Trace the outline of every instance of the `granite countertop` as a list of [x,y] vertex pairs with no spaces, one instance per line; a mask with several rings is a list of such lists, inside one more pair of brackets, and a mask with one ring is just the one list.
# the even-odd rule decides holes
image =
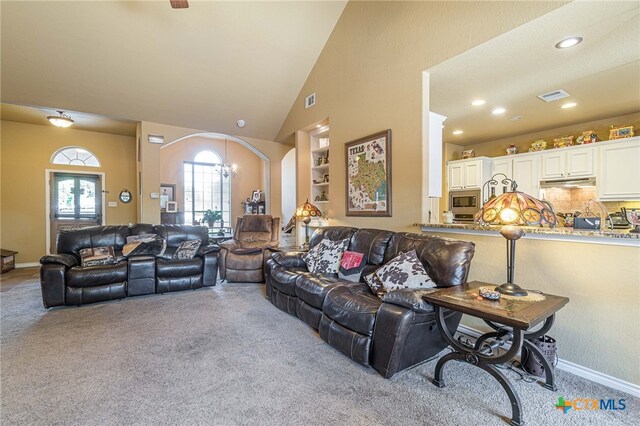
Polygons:
[[[590,237],[614,239],[640,239],[640,233],[631,233],[629,229],[619,229],[599,231],[600,230],[576,230],[570,227],[559,227],[555,228],[543,227],[531,227],[523,226],[524,233],[531,234],[561,235],[577,237]],[[466,230],[471,231],[490,231],[499,232],[502,226],[498,225],[483,225],[475,223],[462,224],[460,223],[452,224],[414,224],[422,228],[448,229],[462,231]]]

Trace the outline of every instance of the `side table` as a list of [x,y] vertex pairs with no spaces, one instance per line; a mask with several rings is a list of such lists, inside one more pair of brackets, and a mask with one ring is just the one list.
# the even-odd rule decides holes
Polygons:
[[[450,344],[454,351],[440,358],[436,365],[433,383],[440,388],[445,385],[442,377],[444,365],[450,360],[464,361],[487,372],[497,380],[508,395],[512,410],[511,425],[518,426],[524,425],[520,398],[507,377],[493,365],[510,361],[520,352],[523,345],[537,356],[544,368],[546,381],[544,387],[551,390],[556,390],[553,369],[536,346],[525,340],[535,338],[547,333],[552,326],[556,312],[569,302],[569,298],[547,294],[530,292],[527,297],[503,296],[497,301],[486,300],[478,296],[478,288],[483,287],[495,288],[495,284],[474,281],[466,284],[437,290],[423,296],[424,300],[434,306],[438,327],[444,339]],[[489,325],[494,331],[484,334],[478,338],[473,346],[456,341],[445,325],[444,309],[449,309],[479,318]],[[493,349],[509,342],[511,343],[510,349],[501,355],[493,355]],[[534,331],[528,331],[540,323],[542,327]],[[491,339],[493,343],[484,343]]]

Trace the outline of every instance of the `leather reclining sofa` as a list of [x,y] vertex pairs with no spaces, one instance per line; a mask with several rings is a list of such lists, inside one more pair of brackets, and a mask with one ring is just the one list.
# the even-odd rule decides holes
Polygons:
[[[45,308],[64,305],[71,306],[120,299],[131,296],[195,289],[216,284],[218,268],[218,246],[209,244],[208,231],[206,227],[185,225],[161,225],[138,224],[131,226],[101,226],[59,231],[56,244],[58,254],[43,256],[40,261],[42,265],[40,272],[42,295]],[[121,254],[128,235],[155,234],[162,236],[166,240],[167,248],[161,256],[133,256],[126,258]],[[81,267],[80,249],[98,247],[114,245],[116,264]],[[201,239],[201,246],[193,259],[187,260],[173,259],[173,255],[182,241]]]
[[[300,252],[276,252],[267,262],[265,270],[266,296],[276,307],[300,319],[319,332],[322,339],[355,361],[366,366],[371,366],[386,378],[433,357],[447,346],[438,329],[433,307],[422,299],[422,295],[431,290],[414,290],[406,289],[391,291],[380,298],[372,292],[362,278],[360,283],[341,280],[335,275],[317,276],[309,272]],[[372,229],[360,229],[349,227],[327,227],[316,230],[310,241],[311,249],[325,238],[332,240],[350,239],[348,250],[363,253],[366,264],[361,277],[374,271],[400,253],[415,250],[426,271],[438,287],[448,287],[466,283],[475,247],[474,243],[420,234],[402,233]],[[453,334],[457,328],[462,314],[447,310],[444,315],[448,329]]]

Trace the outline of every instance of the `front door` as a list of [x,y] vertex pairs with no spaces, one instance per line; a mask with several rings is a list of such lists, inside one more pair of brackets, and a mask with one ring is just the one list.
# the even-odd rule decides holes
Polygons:
[[56,253],[56,238],[58,231],[62,229],[88,227],[102,224],[102,184],[100,175],[80,174],[53,172],[50,176],[50,230],[51,234],[50,243],[51,253]]

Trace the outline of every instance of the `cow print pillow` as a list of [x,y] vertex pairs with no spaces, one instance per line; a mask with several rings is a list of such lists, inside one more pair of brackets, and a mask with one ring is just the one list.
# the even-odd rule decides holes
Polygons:
[[404,253],[402,252],[390,261],[371,274],[365,276],[365,280],[374,293],[381,297],[388,292],[399,289],[419,289],[432,288],[436,286],[425,270],[422,264],[418,258],[415,250]]
[[349,239],[334,241],[324,238],[317,247],[318,249],[315,253],[315,257],[311,262],[307,261],[307,267],[310,272],[314,274],[337,274],[339,269],[342,256],[349,243]]

